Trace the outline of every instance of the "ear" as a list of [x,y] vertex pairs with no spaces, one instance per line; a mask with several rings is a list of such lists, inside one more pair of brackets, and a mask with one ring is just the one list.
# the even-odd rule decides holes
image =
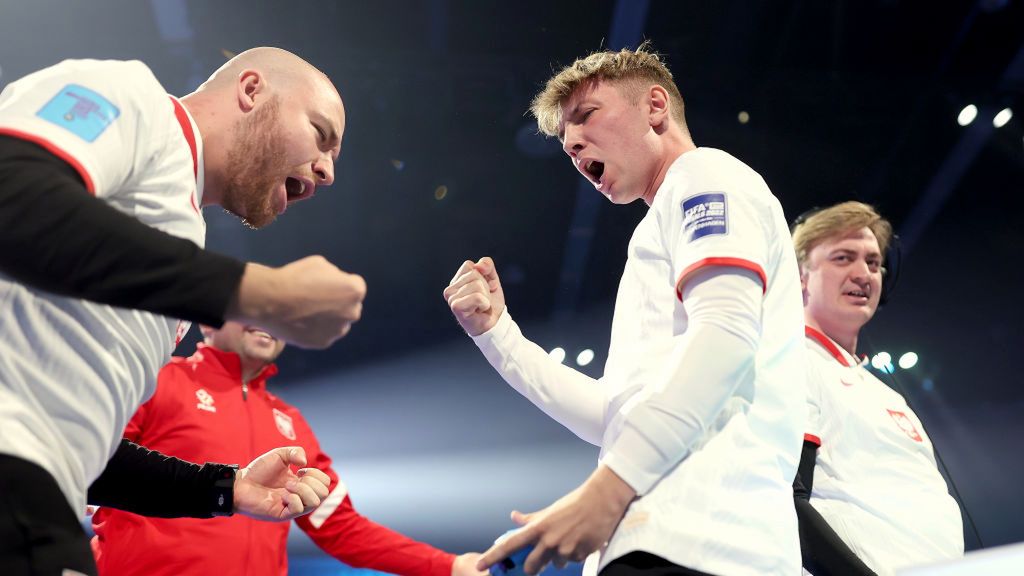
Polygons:
[[240,110],[244,112],[249,112],[254,108],[257,97],[262,95],[262,93],[266,88],[266,78],[260,71],[251,69],[245,69],[239,75],[236,84],[236,94]]
[[670,121],[670,99],[666,90],[661,86],[656,84],[649,87],[646,96],[649,107],[649,121],[651,126],[655,127],[662,126],[665,122]]

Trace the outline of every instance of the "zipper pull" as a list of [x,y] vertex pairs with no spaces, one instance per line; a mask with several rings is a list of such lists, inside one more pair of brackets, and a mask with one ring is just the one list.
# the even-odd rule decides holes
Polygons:
[[248,388],[247,383],[243,380],[242,385],[243,400],[247,400],[247,396]]

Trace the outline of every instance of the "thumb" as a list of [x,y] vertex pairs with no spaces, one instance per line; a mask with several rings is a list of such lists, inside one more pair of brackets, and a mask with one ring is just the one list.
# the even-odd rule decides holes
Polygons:
[[307,462],[305,453],[303,448],[299,447],[289,447],[281,449],[286,451],[284,459],[286,463],[300,467],[304,467]]
[[511,518],[513,522],[520,526],[523,526],[530,522],[534,515],[534,513],[525,514],[514,509],[511,514]]

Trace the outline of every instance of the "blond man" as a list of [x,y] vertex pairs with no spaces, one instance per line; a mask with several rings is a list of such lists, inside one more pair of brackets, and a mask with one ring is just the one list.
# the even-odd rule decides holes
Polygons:
[[866,203],[846,202],[810,214],[794,227],[793,238],[801,275],[808,354],[808,420],[798,477],[794,485],[805,568],[815,574],[892,574],[899,567],[958,557],[964,552],[960,512],[937,468],[933,447],[919,419],[901,396],[869,372],[857,354],[859,332],[876,313],[882,293],[885,257],[893,235],[891,225]]
[[781,206],[757,173],[728,153],[695,145],[686,126],[682,97],[661,57],[644,49],[592,53],[555,74],[531,106],[542,132],[559,138],[574,167],[615,205],[642,200],[651,208],[633,234],[617,298],[605,376],[596,381],[551,359],[542,349],[525,338],[509,315],[495,264],[488,258],[463,263],[444,294],[455,316],[503,378],[538,407],[585,440],[601,447],[600,465],[581,486],[542,511],[512,515],[524,528],[487,552],[478,566],[487,567],[523,547],[534,546],[523,567],[534,574],[550,561],[559,566],[600,551],[594,560],[604,576],[635,574],[793,574],[799,572],[799,544],[791,491],[803,429],[803,351],[797,266]]

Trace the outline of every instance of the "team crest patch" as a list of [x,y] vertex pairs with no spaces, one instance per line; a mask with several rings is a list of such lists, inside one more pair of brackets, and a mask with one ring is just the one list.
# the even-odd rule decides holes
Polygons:
[[913,423],[905,413],[892,410],[886,410],[889,414],[904,433],[913,440],[917,442],[923,442],[923,438],[916,429]]
[[683,214],[683,230],[687,237],[687,242],[691,242],[710,235],[723,235],[728,233],[727,199],[725,193],[717,192],[697,195],[683,201],[681,206]]
[[217,411],[214,405],[214,399],[208,392],[203,389],[200,389],[195,392],[198,401],[196,407],[201,410],[215,413]]
[[273,412],[276,425],[278,430],[282,435],[290,440],[295,440],[296,437],[293,425],[292,418],[286,414],[275,408],[274,407]]
[[120,114],[119,109],[98,93],[76,84],[69,84],[62,89],[36,113],[38,117],[63,128],[78,136],[87,142],[94,142]]

